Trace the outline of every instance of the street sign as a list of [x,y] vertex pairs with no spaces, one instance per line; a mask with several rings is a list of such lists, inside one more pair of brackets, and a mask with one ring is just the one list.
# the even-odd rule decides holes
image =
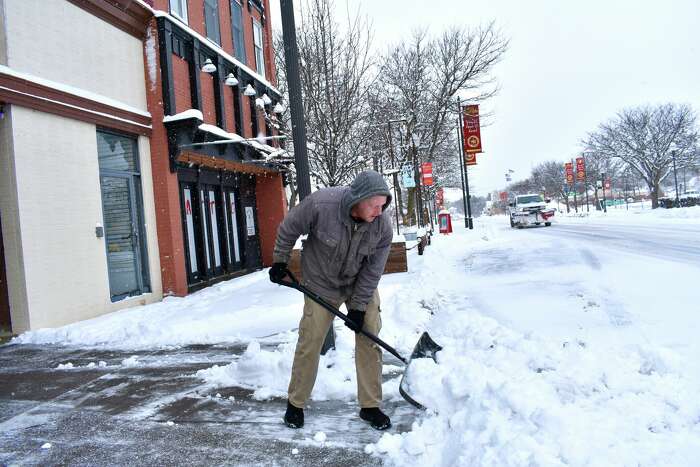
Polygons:
[[412,167],[410,165],[406,165],[402,168],[401,173],[402,179],[402,183],[405,188],[413,188],[416,186]]

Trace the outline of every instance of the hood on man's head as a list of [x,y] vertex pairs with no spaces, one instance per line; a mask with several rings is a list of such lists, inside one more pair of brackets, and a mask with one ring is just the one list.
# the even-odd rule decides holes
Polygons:
[[344,206],[348,213],[352,207],[362,200],[374,196],[386,196],[387,200],[382,209],[384,211],[388,207],[392,200],[392,196],[384,177],[379,173],[373,170],[368,170],[358,174],[351,184],[348,199],[343,201]]

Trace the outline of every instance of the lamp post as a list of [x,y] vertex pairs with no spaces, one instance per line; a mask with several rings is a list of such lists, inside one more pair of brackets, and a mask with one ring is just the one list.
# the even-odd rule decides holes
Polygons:
[[679,199],[678,184],[676,165],[676,153],[678,149],[677,145],[675,143],[671,143],[669,147],[672,157],[674,175],[675,191],[675,207],[679,207],[680,205]]
[[605,178],[605,173],[601,173],[601,184],[603,192],[603,209],[606,214],[607,212],[607,202],[606,197]]

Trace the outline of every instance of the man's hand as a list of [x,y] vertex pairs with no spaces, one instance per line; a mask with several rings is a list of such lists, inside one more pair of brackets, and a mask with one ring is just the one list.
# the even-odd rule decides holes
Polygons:
[[269,275],[270,279],[273,283],[277,283],[281,282],[283,278],[287,276],[288,272],[287,263],[281,262],[277,262],[272,265],[269,271]]
[[365,315],[365,311],[350,309],[347,315],[349,321],[345,321],[345,325],[352,330],[357,333],[362,329],[364,323]]

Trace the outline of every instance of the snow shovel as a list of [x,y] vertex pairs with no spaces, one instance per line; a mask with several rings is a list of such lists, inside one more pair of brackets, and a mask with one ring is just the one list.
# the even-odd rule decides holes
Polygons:
[[[408,367],[413,360],[419,358],[431,358],[437,363],[435,354],[443,348],[433,341],[427,332],[423,333],[415,346],[411,355],[408,360],[401,355],[391,346],[373,334],[361,329],[359,332],[396,357]],[[298,290],[326,309],[328,311],[345,322],[350,321],[346,315],[341,312],[318,295],[299,283],[292,273],[287,270],[287,274],[292,281],[279,281],[278,284]],[[399,387],[399,392],[404,399],[412,405],[424,411],[427,408],[421,404],[410,396],[406,391],[407,384],[405,381],[406,371],[404,371]]]

